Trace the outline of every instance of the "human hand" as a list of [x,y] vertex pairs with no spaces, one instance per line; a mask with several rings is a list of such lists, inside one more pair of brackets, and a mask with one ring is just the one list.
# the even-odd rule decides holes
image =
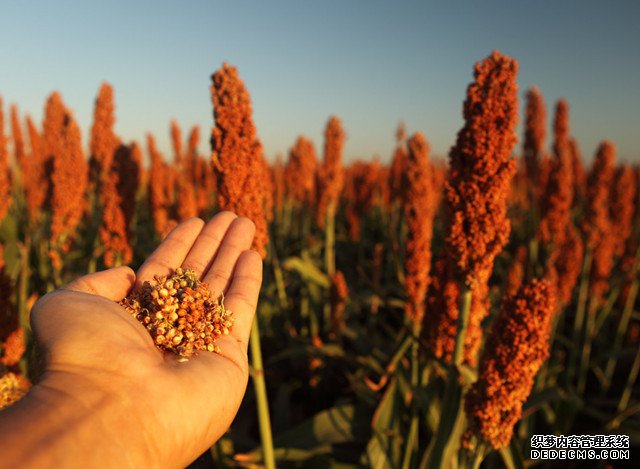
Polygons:
[[[247,345],[262,278],[261,256],[249,250],[255,229],[252,222],[228,212],[220,212],[205,227],[200,219],[190,219],[179,225],[168,235],[135,275],[131,269],[122,267],[87,275],[42,298],[35,306],[32,315],[33,330],[44,357],[44,373],[40,386],[76,402],[90,412],[102,406],[109,410],[102,417],[103,443],[129,451],[129,462],[144,461],[145,466],[183,467],[193,461],[227,431],[236,414],[245,392],[248,379]],[[179,267],[194,269],[215,295],[225,291],[225,306],[234,313],[235,323],[230,335],[218,338],[221,354],[202,352],[183,363],[176,355],[158,350],[146,329],[117,303],[135,285]]]

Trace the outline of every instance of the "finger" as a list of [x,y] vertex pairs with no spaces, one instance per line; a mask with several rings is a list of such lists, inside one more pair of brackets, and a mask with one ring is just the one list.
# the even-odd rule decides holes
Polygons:
[[133,270],[125,265],[107,270],[86,275],[77,279],[62,288],[64,289],[92,294],[116,301],[123,299],[128,293],[135,281],[135,274]]
[[209,270],[205,273],[204,280],[208,285],[210,290],[214,295],[218,295],[226,290],[228,286],[238,258],[242,252],[250,248],[255,232],[255,226],[252,221],[244,217],[239,217],[234,220],[229,228],[213,261]]
[[224,211],[215,215],[206,225],[199,235],[183,263],[181,267],[192,269],[197,275],[199,279],[209,268],[227,231],[232,223],[238,217],[232,212]]
[[174,269],[181,265],[194,243],[202,229],[204,222],[198,218],[191,218],[177,225],[171,232],[161,243],[140,268],[137,274],[137,283],[140,284],[148,280],[152,280],[155,275],[168,275],[172,269]]
[[232,335],[246,346],[248,342],[251,326],[255,313],[262,281],[262,258],[256,251],[248,250],[242,253],[239,258],[227,293],[224,299],[225,307],[233,313],[234,323],[232,330]]

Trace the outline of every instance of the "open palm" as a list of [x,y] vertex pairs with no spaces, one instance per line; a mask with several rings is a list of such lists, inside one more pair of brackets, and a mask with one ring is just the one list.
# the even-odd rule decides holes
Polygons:
[[[43,354],[45,375],[51,387],[59,387],[90,407],[92,403],[92,390],[97,388],[122,400],[129,425],[136,428],[141,439],[150,449],[150,460],[165,466],[183,466],[191,462],[227,430],[236,414],[244,395],[248,379],[247,345],[262,279],[262,263],[259,255],[250,249],[255,229],[252,222],[228,212],[220,212],[206,226],[200,219],[190,219],[177,226],[166,238],[135,274],[125,266],[85,276],[46,296],[37,303],[32,314],[32,325]],[[234,313],[235,323],[230,335],[217,339],[222,353],[201,352],[185,362],[178,361],[176,355],[157,350],[147,330],[115,302],[124,297],[134,285],[168,273],[179,266],[194,269],[215,295],[224,292],[226,307]]]

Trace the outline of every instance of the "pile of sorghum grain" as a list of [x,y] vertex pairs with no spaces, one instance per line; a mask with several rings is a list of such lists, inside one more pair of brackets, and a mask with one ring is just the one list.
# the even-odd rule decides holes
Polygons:
[[120,302],[131,314],[147,328],[158,348],[176,353],[182,357],[188,357],[201,350],[219,353],[221,348],[215,343],[219,337],[229,334],[234,322],[232,312],[226,309],[222,299],[213,298],[206,284],[200,281],[193,270],[178,268],[168,276],[156,276],[153,281],[147,281],[139,288],[134,289],[131,294]]
[[26,378],[21,375],[10,372],[3,374],[0,368],[0,410],[8,406],[21,399],[27,392],[31,386],[30,382]]

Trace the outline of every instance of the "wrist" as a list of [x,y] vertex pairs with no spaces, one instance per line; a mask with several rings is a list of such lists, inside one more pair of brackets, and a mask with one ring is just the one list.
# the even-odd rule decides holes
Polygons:
[[3,462],[14,462],[21,467],[47,467],[51,466],[70,467],[78,466],[125,467],[159,467],[159,461],[153,456],[157,454],[154,443],[145,431],[140,418],[140,408],[134,408],[132,390],[121,387],[118,392],[117,379],[112,380],[108,386],[98,385],[85,376],[61,372],[47,372],[23,399],[6,410],[6,415],[0,414],[0,440],[9,452],[9,461],[3,456]]

